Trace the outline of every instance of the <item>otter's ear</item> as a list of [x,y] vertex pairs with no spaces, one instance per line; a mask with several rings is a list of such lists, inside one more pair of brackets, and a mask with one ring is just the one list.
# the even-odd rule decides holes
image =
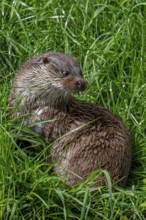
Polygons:
[[41,64],[46,64],[50,62],[50,59],[47,57],[43,57],[39,58],[37,62]]

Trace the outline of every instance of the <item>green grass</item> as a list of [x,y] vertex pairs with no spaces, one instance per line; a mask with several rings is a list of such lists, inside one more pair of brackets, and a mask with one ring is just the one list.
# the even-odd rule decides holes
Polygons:
[[[0,117],[0,219],[9,220],[21,219],[44,220],[52,219],[56,220],[60,220],[64,219],[93,220],[103,219],[108,220],[142,220],[146,218],[146,51],[146,4],[144,0],[91,0],[70,0],[56,1],[51,0],[47,1],[43,0],[38,1],[32,0],[19,1],[17,0],[0,0],[0,7]],[[109,181],[109,185],[108,189],[90,187],[90,181],[93,177],[89,178],[89,180],[75,188],[67,186],[64,181],[52,173],[52,165],[47,152],[51,146],[38,137],[31,137],[32,144],[31,149],[19,148],[17,141],[20,136],[19,131],[21,128],[8,118],[8,96],[13,76],[18,67],[26,60],[34,55],[48,51],[59,51],[64,52],[76,57],[81,65],[85,76],[89,83],[89,88],[78,97],[94,103],[99,103],[122,117],[126,124],[131,134],[133,152],[132,161],[132,166],[127,188],[123,189],[111,186],[109,176],[105,173]],[[99,170],[96,175],[101,175]],[[24,139],[27,137],[20,137]]]

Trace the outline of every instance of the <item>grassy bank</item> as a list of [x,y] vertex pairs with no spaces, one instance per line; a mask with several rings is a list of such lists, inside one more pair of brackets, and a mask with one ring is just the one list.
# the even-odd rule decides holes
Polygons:
[[[146,4],[144,0],[121,0],[117,1],[111,0],[91,0],[47,1],[43,0],[39,1],[31,0],[19,1],[15,0],[1,0],[0,5],[0,103],[0,219],[8,220],[23,219],[37,219],[44,220],[49,219],[60,220],[65,219],[96,220],[100,219],[111,220],[125,220],[129,219],[133,220],[146,219],[146,51]],[[108,189],[100,188],[89,188],[90,180],[80,186],[73,188],[66,185],[63,180],[55,176],[52,172],[52,168],[47,151],[51,146],[38,137],[34,137],[30,140],[32,143],[31,149],[21,148],[17,145],[20,127],[8,118],[8,95],[12,80],[16,70],[24,61],[33,56],[47,51],[57,51],[64,52],[76,57],[82,67],[85,77],[89,83],[89,87],[84,93],[79,95],[79,98],[95,103],[99,103],[122,117],[131,134],[133,154],[132,159],[132,166],[127,188],[122,189],[109,185]],[[34,152],[40,148],[41,151]]]

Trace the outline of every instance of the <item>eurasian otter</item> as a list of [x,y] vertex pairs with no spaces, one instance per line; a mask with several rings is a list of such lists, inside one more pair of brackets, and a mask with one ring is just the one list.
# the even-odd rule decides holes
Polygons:
[[[75,59],[62,53],[56,52],[49,52],[33,58],[25,63],[18,71],[14,79],[10,96],[10,105],[11,109],[10,113],[11,117],[17,117],[22,120],[24,125],[31,126],[31,129],[41,134],[48,141],[53,141],[52,149],[52,160],[57,160],[54,169],[58,175],[62,175],[67,181],[67,184],[74,185],[84,181],[90,176],[90,174],[100,168],[108,171],[110,175],[112,182],[124,187],[126,183],[131,164],[131,147],[129,135],[126,128],[121,119],[113,114],[108,110],[100,106],[89,103],[85,101],[81,101],[75,98],[71,94],[74,92],[85,90],[86,84],[82,74],[81,68]],[[102,183],[107,184],[105,179],[103,176]],[[99,180],[97,180],[97,184],[99,184]]]

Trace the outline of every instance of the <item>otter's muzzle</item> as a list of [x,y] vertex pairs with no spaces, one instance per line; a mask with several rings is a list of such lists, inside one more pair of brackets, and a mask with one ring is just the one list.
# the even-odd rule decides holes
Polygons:
[[81,79],[77,81],[76,84],[77,87],[79,91],[84,91],[86,89],[87,85],[86,81]]

